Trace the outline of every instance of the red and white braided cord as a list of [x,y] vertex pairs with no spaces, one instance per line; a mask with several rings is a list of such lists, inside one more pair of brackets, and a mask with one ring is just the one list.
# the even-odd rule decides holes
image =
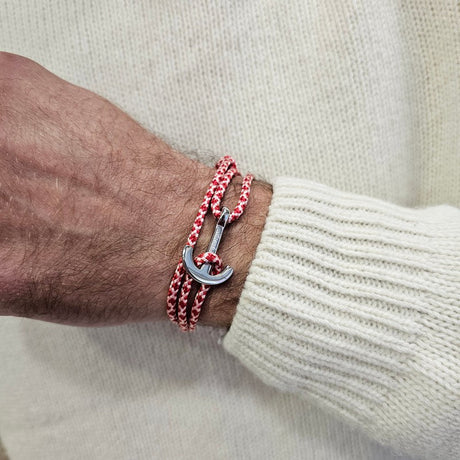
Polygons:
[[[201,284],[193,302],[188,320],[187,319],[187,309],[188,299],[193,280],[186,271],[181,258],[173,275],[167,295],[167,313],[171,321],[178,324],[182,331],[193,331],[195,327],[207,293],[212,286]],[[219,160],[215,166],[217,170],[209,186],[199,210],[186,244],[192,247],[196,245],[204,220],[210,205],[215,218],[219,219],[221,213],[220,204],[226,190],[233,177],[240,174],[237,169],[235,160],[227,154]],[[228,220],[227,225],[236,220],[243,214],[248,202],[253,175],[248,173],[243,180],[239,200]],[[204,263],[212,263],[211,274],[215,275],[221,272],[223,268],[222,260],[216,253],[204,252],[193,258],[195,263],[198,268]]]

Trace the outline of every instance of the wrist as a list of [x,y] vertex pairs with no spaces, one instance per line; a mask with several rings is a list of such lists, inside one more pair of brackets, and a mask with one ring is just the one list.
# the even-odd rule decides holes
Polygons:
[[[219,327],[230,327],[251,264],[261,237],[272,195],[272,188],[270,184],[254,179],[252,183],[248,204],[243,214],[226,228],[217,253],[222,259],[224,266],[228,265],[232,267],[234,272],[231,278],[225,283],[215,286],[208,292],[206,300],[203,305],[199,322],[204,325]],[[221,205],[227,207],[232,211],[237,203],[241,192],[242,176],[236,176],[231,182],[225,194]],[[209,211],[200,235],[201,245],[198,253],[205,249],[211,238],[215,225],[215,220]]]
[[[182,256],[182,252],[207,189],[215,173],[215,169],[170,150],[167,157],[163,157],[157,170],[158,177],[157,182],[163,182],[159,188],[163,191],[162,196],[155,196],[148,215],[155,216],[148,230],[151,241],[150,247],[144,255],[148,269],[145,277],[139,278],[137,284],[138,292],[142,294],[144,307],[140,306],[133,310],[139,313],[138,320],[149,320],[166,319],[166,295],[177,263]],[[262,232],[272,194],[271,186],[265,182],[253,180],[248,204],[244,212],[238,219],[227,226],[217,252],[225,265],[231,266],[234,270],[232,277],[225,283],[212,287],[208,293],[200,314],[199,324],[229,328]],[[214,230],[216,221],[209,209],[194,250],[195,255],[206,251]],[[224,195],[221,205],[226,206],[232,211],[239,200],[243,176],[236,176],[230,183]],[[200,284],[193,282],[190,296],[192,299]],[[137,320],[134,316],[129,320]]]

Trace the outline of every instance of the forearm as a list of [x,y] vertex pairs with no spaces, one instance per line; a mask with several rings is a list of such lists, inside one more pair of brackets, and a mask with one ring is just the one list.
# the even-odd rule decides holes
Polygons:
[[[73,324],[90,325],[115,324],[127,322],[166,319],[166,296],[171,278],[207,187],[214,174],[214,169],[198,163],[174,152],[163,149],[157,160],[156,174],[162,176],[164,196],[156,196],[146,193],[141,207],[134,199],[117,231],[110,222],[115,197],[104,196],[100,209],[106,210],[107,216],[98,211],[98,220],[114,230],[103,237],[104,241],[91,249],[95,236],[90,236],[85,244],[86,250],[77,249],[79,237],[75,239],[72,230],[60,229],[60,236],[68,247],[74,238],[74,245],[66,255],[62,246],[52,250],[38,260],[36,251],[16,253],[22,260],[21,264],[14,256],[4,258],[3,274],[10,271],[11,277],[3,277],[2,313]],[[215,287],[209,292],[200,317],[201,324],[229,327],[261,234],[271,194],[270,185],[254,180],[249,203],[242,217],[227,227],[219,249],[223,261],[234,268],[234,275],[227,283]],[[214,228],[215,218],[208,212],[195,250],[200,252],[206,248]],[[238,176],[231,183],[222,202],[231,208],[237,202],[242,178]],[[131,222],[132,234],[126,234],[125,242],[118,239],[124,234],[127,220]],[[55,269],[46,269],[36,264],[44,264]],[[90,230],[98,233],[100,241],[102,229]]]
[[[21,316],[76,325],[103,325],[166,318],[166,297],[171,278],[205,192],[214,174],[214,169],[192,160],[174,150],[106,100],[88,91],[65,82],[30,60],[0,52],[0,261],[0,314]],[[218,253],[235,271],[231,281],[213,289],[203,308],[201,321],[206,324],[229,325],[262,229],[270,198],[270,187],[255,180],[246,212],[227,229]],[[210,215],[205,221],[196,250],[206,248],[215,223]],[[232,181],[223,202],[230,207],[236,204],[242,177],[237,177]]]

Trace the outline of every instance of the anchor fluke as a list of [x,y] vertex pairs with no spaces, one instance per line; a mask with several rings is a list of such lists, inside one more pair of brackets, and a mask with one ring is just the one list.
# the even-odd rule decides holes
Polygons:
[[[200,283],[208,285],[218,285],[228,280],[233,275],[233,268],[227,266],[219,273],[214,275],[210,274],[212,265],[208,263],[204,263],[199,269],[195,264],[193,254],[193,247],[186,245],[183,250],[182,257],[184,267],[188,274],[195,280]],[[224,206],[221,210],[221,214],[218,220],[210,243],[208,247],[208,252],[216,253],[224,230],[227,224],[230,213],[229,209]]]

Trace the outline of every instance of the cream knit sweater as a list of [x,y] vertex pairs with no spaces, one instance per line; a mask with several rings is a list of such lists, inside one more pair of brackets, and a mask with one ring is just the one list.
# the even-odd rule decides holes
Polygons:
[[338,460],[391,459],[395,450],[407,458],[460,459],[460,81],[460,7],[458,1],[422,0],[386,1],[276,0],[226,1],[0,0],[0,49],[31,57],[66,79],[104,95],[175,146],[211,165],[221,154],[234,154],[241,169],[273,183],[274,193],[268,217],[230,332],[200,326],[194,334],[184,334],[168,322],[97,329],[75,328],[12,318],[0,318],[0,435],[11,459],[319,459]]

